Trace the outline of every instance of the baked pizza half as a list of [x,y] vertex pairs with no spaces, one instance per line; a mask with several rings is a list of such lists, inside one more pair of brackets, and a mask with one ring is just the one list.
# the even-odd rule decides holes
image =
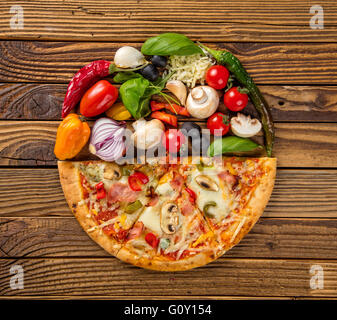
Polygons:
[[81,162],[59,161],[58,165],[61,183],[68,205],[83,228],[89,236],[107,251],[122,260],[140,267],[164,271],[176,271],[185,270],[204,265],[216,259],[240,241],[249,231],[261,215],[270,197],[274,185],[276,169],[276,158],[232,158],[208,159],[193,165],[193,160],[187,163],[169,164],[119,165],[102,161],[89,161]]

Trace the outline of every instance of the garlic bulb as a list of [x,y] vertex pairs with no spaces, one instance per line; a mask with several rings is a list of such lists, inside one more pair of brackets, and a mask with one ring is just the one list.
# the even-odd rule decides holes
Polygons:
[[131,136],[131,140],[136,148],[145,150],[154,147],[160,143],[163,133],[165,129],[164,124],[159,120],[155,119],[148,121],[140,119],[133,123],[135,131]]
[[114,61],[115,65],[120,68],[135,68],[145,63],[146,61],[144,56],[140,51],[133,47],[129,46],[123,46],[117,50],[115,54]]

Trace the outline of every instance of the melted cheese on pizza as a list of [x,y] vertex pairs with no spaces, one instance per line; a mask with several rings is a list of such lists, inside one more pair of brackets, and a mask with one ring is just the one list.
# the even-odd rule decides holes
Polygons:
[[[212,202],[216,203],[216,206],[209,206],[208,212],[214,216],[215,222],[218,222],[227,217],[231,210],[233,203],[233,197],[227,188],[219,178],[217,174],[218,170],[215,168],[206,168],[202,171],[197,170],[199,169],[194,169],[191,174],[190,181],[187,186],[192,189],[196,193],[197,197],[196,202],[200,210],[203,211],[206,204]],[[216,183],[218,187],[218,191],[207,190],[199,185],[195,179],[200,175],[207,175]]]

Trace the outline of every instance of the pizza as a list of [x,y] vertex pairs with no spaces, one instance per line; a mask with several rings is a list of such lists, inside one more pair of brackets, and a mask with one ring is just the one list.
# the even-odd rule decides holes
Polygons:
[[247,234],[262,214],[272,192],[276,171],[276,158],[254,158],[223,157],[221,158],[203,158],[201,162],[191,158],[175,164],[160,163],[119,165],[115,163],[97,160],[93,161],[59,161],[58,165],[61,183],[68,205],[83,228],[91,238],[108,252],[121,260],[144,268],[163,271],[180,271],[202,266],[218,258],[235,245]]
[[[218,258],[238,243],[251,229],[263,212],[272,192],[276,171],[276,159],[272,155],[275,134],[271,111],[261,92],[238,59],[227,50],[214,50],[181,34],[165,33],[146,40],[140,50],[131,46],[122,46],[115,52],[114,61],[100,60],[93,61],[80,69],[69,82],[62,108],[62,121],[57,130],[54,152],[57,159],[62,188],[70,208],[87,234],[108,252],[121,260],[143,268],[166,271],[180,271],[202,266]],[[255,110],[247,106],[249,99]]]

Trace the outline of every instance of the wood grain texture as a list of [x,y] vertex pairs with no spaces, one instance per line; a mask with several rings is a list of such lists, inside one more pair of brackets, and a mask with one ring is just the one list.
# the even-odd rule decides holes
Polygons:
[[[285,84],[289,85],[296,84],[318,85],[337,84],[337,43],[228,43],[209,46],[220,49],[227,49],[237,56],[257,83],[262,84]],[[0,82],[30,82],[53,83],[68,83],[75,73],[86,64],[94,60],[103,59],[113,61],[115,51],[125,43],[66,42],[10,41],[0,41]],[[140,44],[134,44],[139,48]]]
[[[297,218],[315,218],[337,218],[337,170],[300,170],[278,169],[275,186],[271,198],[265,211],[262,217]],[[0,214],[2,218],[25,217],[73,217],[73,216],[66,203],[59,181],[59,177],[57,169],[25,168],[20,169],[8,168],[0,168]]]
[[[0,259],[0,295],[6,296],[45,295],[53,295],[128,296],[183,296],[195,295],[202,296],[292,296],[307,296],[311,297],[328,296],[337,296],[337,261],[313,260],[250,259],[236,259],[223,257],[204,267],[189,271],[172,273],[163,273],[141,269],[121,262],[113,257],[108,258],[88,258],[26,259]],[[9,285],[11,275],[9,271],[12,265],[21,265],[25,272],[24,289],[20,290],[12,290]],[[320,290],[310,289],[310,268],[315,264],[319,264],[324,270],[324,289]]]
[[[281,0],[277,2],[250,0],[240,1],[240,6],[234,1],[199,0],[187,1],[180,0],[148,1],[98,1],[91,0],[66,2],[61,0],[45,1],[18,1],[10,0],[0,4],[0,39],[34,39],[83,41],[143,41],[147,38],[163,32],[181,32],[195,39],[217,42],[230,41],[290,41],[294,42],[303,41],[311,42],[336,41],[337,37],[336,25],[337,7],[335,1],[323,0],[318,3],[324,8],[324,30],[314,30],[310,28],[309,23],[311,18],[310,7],[315,4],[305,1],[299,1]],[[20,4],[24,10],[24,29],[11,29],[9,22],[14,14],[10,14],[10,6]]]
[[[278,167],[336,167],[337,147],[337,126],[333,123],[317,123],[314,125],[310,123],[276,123],[276,137],[275,141],[274,154],[278,159]],[[53,152],[55,141],[57,127],[60,122],[54,121],[0,121],[0,165],[27,165],[31,166],[48,165],[56,165],[56,159]],[[94,156],[89,154],[88,148],[86,146],[75,159],[82,160],[90,158],[94,158]],[[198,123],[205,128],[206,123]]]
[[[267,85],[259,87],[265,97],[271,108],[274,121],[278,122],[282,121],[287,122],[293,121],[328,122],[337,121],[337,86],[272,86]],[[0,83],[0,118],[4,119],[19,120],[23,119],[28,120],[60,120],[63,101],[67,88],[67,84],[37,84],[15,83]],[[254,109],[250,105],[246,108]]]
[[[337,219],[289,219],[261,218],[248,235],[236,246],[226,254],[226,258],[267,258],[316,259],[336,259],[337,235]],[[0,258],[12,258],[63,257],[108,257],[111,256],[89,238],[80,226],[74,217],[64,218],[0,218]]]

